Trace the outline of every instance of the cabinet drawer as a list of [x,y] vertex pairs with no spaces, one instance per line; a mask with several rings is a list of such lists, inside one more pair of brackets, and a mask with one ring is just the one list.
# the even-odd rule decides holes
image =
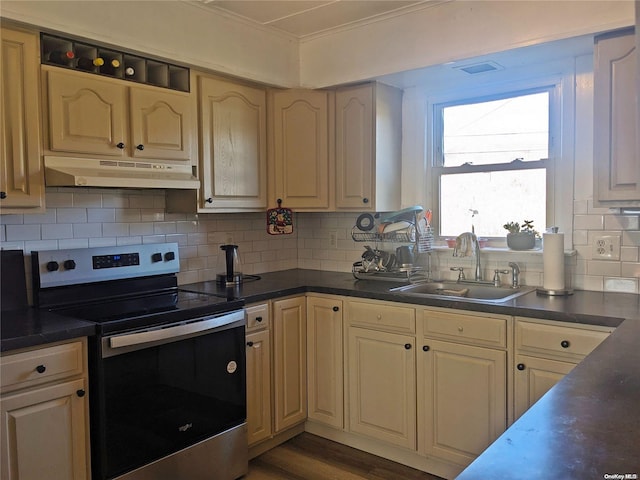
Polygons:
[[482,316],[459,312],[450,313],[437,310],[424,309],[423,318],[424,336],[438,338],[466,343],[506,348],[507,336],[507,319]]
[[348,302],[346,312],[349,325],[354,326],[363,326],[388,331],[406,333],[415,333],[415,309],[376,302]]
[[602,330],[560,326],[543,323],[536,323],[518,320],[516,324],[516,332],[515,339],[517,351],[537,353],[580,360],[598,346],[603,340],[607,338],[611,331],[603,328]]
[[259,304],[246,307],[245,311],[246,317],[246,330],[249,331],[257,330],[269,327],[269,306],[268,302],[263,304]]
[[35,350],[14,354],[7,355],[0,358],[0,383],[3,388],[7,387],[20,388],[63,378],[83,373],[83,354],[82,341],[70,343],[42,348]]

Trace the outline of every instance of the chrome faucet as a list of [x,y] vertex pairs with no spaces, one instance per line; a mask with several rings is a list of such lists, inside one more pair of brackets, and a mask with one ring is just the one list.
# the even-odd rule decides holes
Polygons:
[[512,283],[511,287],[515,289],[520,287],[519,282],[519,278],[520,270],[518,264],[514,262],[509,262],[509,267],[511,267],[512,279]]
[[475,281],[482,281],[482,274],[480,256],[480,249],[477,237],[474,232],[465,232],[456,237],[456,245],[452,256],[461,257],[472,255],[475,249],[476,262],[475,269]]

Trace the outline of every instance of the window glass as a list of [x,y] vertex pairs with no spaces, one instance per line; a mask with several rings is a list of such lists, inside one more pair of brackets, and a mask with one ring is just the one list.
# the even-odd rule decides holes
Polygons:
[[537,230],[541,231],[545,229],[548,195],[547,180],[550,152],[550,89],[511,93],[512,94],[436,105],[434,132],[441,132],[440,138],[435,138],[440,154],[435,161],[434,174],[438,177],[440,234],[449,237],[474,229],[479,236],[504,238],[507,232],[502,226],[509,221],[521,222],[532,219]]

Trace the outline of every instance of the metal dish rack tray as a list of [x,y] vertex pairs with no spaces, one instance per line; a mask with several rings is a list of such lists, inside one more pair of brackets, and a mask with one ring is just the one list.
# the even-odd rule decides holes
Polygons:
[[409,282],[414,281],[418,278],[426,277],[422,272],[425,270],[421,267],[415,266],[409,269],[397,269],[382,271],[365,271],[357,265],[360,262],[355,262],[352,268],[352,272],[354,277],[359,280],[373,280],[397,282]]
[[405,229],[387,233],[382,233],[370,231],[366,232],[359,230],[356,225],[352,228],[351,233],[352,239],[357,242],[379,242],[402,243],[414,243],[416,240],[416,230],[414,225]]

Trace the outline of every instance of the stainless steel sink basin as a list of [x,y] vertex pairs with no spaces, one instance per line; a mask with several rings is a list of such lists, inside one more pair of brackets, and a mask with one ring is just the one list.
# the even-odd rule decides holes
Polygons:
[[390,292],[422,297],[441,298],[447,298],[458,297],[465,300],[474,301],[485,303],[500,303],[508,301],[533,291],[536,288],[530,287],[520,287],[516,289],[505,287],[498,287],[488,284],[460,283],[454,282],[435,282],[418,283],[400,287],[390,288]]

